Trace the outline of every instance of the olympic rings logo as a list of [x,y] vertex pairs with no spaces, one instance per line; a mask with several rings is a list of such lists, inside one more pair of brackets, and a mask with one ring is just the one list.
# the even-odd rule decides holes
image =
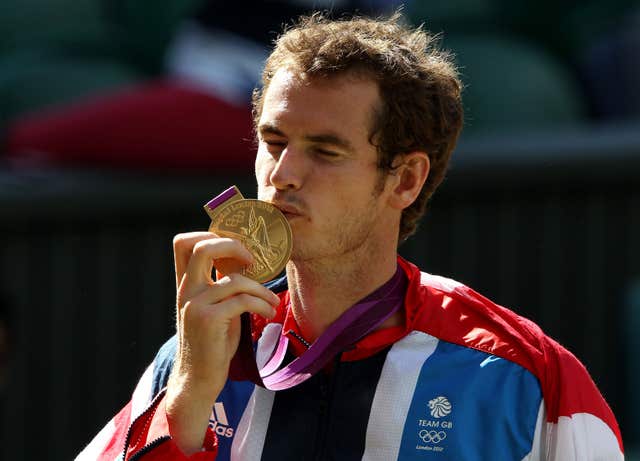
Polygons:
[[433,430],[429,431],[425,430],[421,430],[418,435],[425,443],[433,443],[437,444],[445,439],[447,434],[443,431],[435,431]]

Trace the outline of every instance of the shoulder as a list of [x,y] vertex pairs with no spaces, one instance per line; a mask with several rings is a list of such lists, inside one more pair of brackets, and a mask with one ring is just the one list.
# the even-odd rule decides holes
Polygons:
[[548,346],[555,343],[535,323],[492,301],[464,284],[449,278],[422,272],[416,266],[403,261],[410,280],[405,302],[412,329],[422,331],[443,340],[499,356],[517,363],[533,372],[537,362],[544,359],[544,353]]
[[157,395],[166,385],[173,366],[177,344],[177,337],[175,334],[161,346],[153,360],[152,389],[151,395]]
[[533,374],[540,384],[545,404],[547,423],[557,423],[558,419],[584,413],[592,415],[606,423],[616,435],[621,445],[620,433],[614,416],[585,367],[573,354],[553,339],[546,335],[536,323],[490,300],[464,284],[448,278],[421,272],[413,265],[412,280],[407,296],[407,307],[413,314],[413,329],[424,332],[444,341],[490,354],[510,361],[524,368]]
[[565,369],[582,375],[586,373],[584,367],[572,353],[544,333],[537,324],[505,307],[499,305],[465,285],[452,279],[426,273],[420,271],[418,287],[414,291],[411,301],[415,310],[415,328],[449,342],[488,353],[516,363],[533,373],[542,384],[549,380],[557,380]]

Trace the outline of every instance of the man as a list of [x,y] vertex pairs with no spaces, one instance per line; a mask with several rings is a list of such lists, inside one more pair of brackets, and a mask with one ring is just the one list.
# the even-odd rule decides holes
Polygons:
[[[461,86],[449,57],[436,49],[426,32],[404,28],[396,16],[388,20],[357,19],[331,22],[315,14],[283,34],[265,65],[262,89],[254,94],[254,111],[259,144],[255,166],[259,198],[277,206],[286,216],[293,232],[293,252],[284,277],[270,285],[271,290],[239,274],[237,269],[252,262],[252,256],[239,242],[203,232],[178,235],[174,240],[177,293],[177,337],[164,346],[138,385],[132,400],[80,455],[79,459],[112,459],[121,454],[127,459],[281,459],[390,460],[436,459],[459,460],[622,460],[622,442],[615,418],[582,365],[572,355],[542,333],[536,325],[495,304],[457,282],[423,273],[397,256],[397,245],[413,232],[430,196],[441,182],[462,124]],[[343,347],[323,368],[295,387],[276,391],[228,378],[230,363],[239,345],[241,312],[253,313],[258,356],[269,354],[268,342],[288,340],[288,361],[308,355],[355,310],[367,305],[390,305],[399,300],[366,335]],[[211,281],[212,264],[224,277]]]

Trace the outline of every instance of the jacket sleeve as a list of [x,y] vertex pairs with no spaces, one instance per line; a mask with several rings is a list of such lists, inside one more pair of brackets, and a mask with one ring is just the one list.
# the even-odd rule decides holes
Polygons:
[[139,460],[150,461],[154,460],[197,461],[214,461],[217,454],[218,441],[215,432],[208,426],[201,451],[187,457],[177,446],[170,436],[166,414],[164,410],[164,389],[154,400],[151,404],[131,425],[125,440],[123,452],[124,460]]
[[137,384],[130,401],[117,415],[113,417],[76,458],[76,461],[111,461],[127,459],[192,459],[196,460],[207,459],[214,459],[217,446],[217,440],[214,432],[208,429],[203,453],[194,458],[188,458],[184,456],[170,438],[163,405],[164,389],[173,364],[176,344],[175,335],[161,347],[153,362],[146,370]]
[[98,434],[80,454],[76,457],[76,461],[89,461],[144,460],[211,461],[215,460],[217,453],[217,436],[209,426],[207,430],[202,451],[190,456],[185,456],[170,437],[166,415],[164,411],[164,389],[141,409],[144,388],[148,385],[145,377],[149,369],[141,379],[131,400]]
[[616,420],[610,408],[586,369],[578,359],[554,341],[548,340],[545,345],[547,361],[547,371],[543,379],[543,398],[534,435],[533,450],[525,461],[615,461],[624,459],[624,450],[620,431]]
[[131,399],[120,411],[117,415],[112,418],[76,458],[76,461],[86,461],[103,460],[113,461],[121,458],[127,433],[132,421],[136,419],[149,405],[153,397],[154,364],[151,364],[146,370],[140,379],[132,395]]

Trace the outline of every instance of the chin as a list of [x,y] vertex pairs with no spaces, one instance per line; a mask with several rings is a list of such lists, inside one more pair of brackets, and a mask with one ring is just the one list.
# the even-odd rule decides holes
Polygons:
[[294,243],[290,259],[291,262],[296,263],[302,263],[311,261],[318,258],[317,251],[315,252],[311,249],[303,245],[296,247],[295,241]]

